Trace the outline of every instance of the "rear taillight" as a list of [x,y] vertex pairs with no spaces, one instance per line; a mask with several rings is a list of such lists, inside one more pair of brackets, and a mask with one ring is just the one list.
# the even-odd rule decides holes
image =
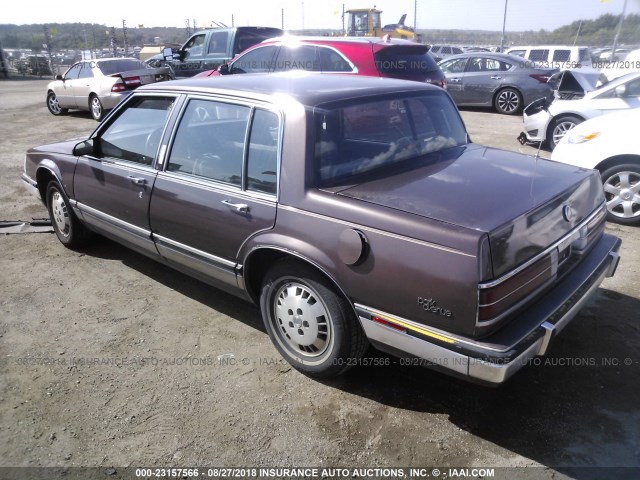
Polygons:
[[126,86],[122,82],[121,80],[117,80],[119,81],[117,82],[112,86],[111,91],[112,92],[116,93],[125,91],[126,90]]
[[542,74],[530,74],[529,76],[534,79],[542,83],[546,84],[550,77],[550,75]]
[[487,281],[478,285],[478,326],[486,326],[494,324],[503,318],[513,308],[517,309],[519,303],[524,302],[528,297],[535,296],[535,291],[542,290],[558,277],[558,271],[562,275],[562,266],[572,255],[579,256],[585,254],[604,230],[607,209],[603,205],[577,226],[567,235],[546,250],[514,270],[493,281]]
[[536,290],[544,285],[555,277],[559,261],[557,248],[542,258],[509,276],[504,280],[479,285],[478,308],[478,322],[481,323],[496,318]]

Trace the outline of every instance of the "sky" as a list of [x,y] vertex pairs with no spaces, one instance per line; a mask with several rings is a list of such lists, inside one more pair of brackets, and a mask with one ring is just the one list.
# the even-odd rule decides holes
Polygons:
[[[323,0],[237,0],[225,2],[197,0],[185,3],[159,2],[158,6],[146,1],[109,0],[105,3],[82,0],[65,0],[62,4],[45,0],[20,0],[9,10],[2,7],[1,24],[92,23],[121,28],[124,19],[128,27],[143,26],[185,27],[188,18],[192,26],[195,19],[198,27],[212,26],[212,22],[240,25],[253,25],[281,27],[283,10],[285,29],[296,30],[304,28],[331,28],[337,31],[342,29],[341,8],[367,8],[375,6],[382,11],[382,24],[396,23],[402,14],[407,13],[406,24],[412,26],[416,17],[418,29],[455,29],[502,30],[505,1],[507,5],[506,30],[511,31],[554,29],[580,19],[593,19],[605,13],[620,15],[626,0],[373,0],[343,1]],[[640,0],[627,0],[626,13],[640,14]],[[417,16],[413,11],[417,5]]]

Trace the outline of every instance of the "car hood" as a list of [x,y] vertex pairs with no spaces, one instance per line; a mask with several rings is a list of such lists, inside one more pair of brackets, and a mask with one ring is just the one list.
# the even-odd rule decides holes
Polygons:
[[[523,250],[529,255],[541,250],[564,235],[596,209],[603,201],[602,187],[597,172],[534,157],[475,145],[452,149],[419,168],[348,187],[340,191],[341,195],[466,228],[487,232],[491,241],[495,274],[503,272],[520,260]],[[563,218],[563,210],[566,205],[571,207],[571,222]]]

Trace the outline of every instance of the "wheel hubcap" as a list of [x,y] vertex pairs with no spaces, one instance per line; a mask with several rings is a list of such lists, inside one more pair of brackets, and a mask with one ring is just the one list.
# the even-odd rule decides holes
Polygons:
[[306,285],[298,282],[289,282],[279,288],[275,295],[274,310],[274,319],[276,330],[284,346],[296,354],[308,358],[318,357],[327,351],[332,340],[332,331],[328,311],[319,295]]
[[553,135],[553,141],[556,146],[559,141],[563,138],[568,131],[575,127],[575,124],[572,122],[561,122],[554,128]]
[[509,92],[504,92],[499,96],[498,103],[501,109],[505,112],[511,113],[517,109],[519,104],[519,100],[517,95],[513,92],[507,91]]
[[100,103],[98,99],[94,97],[91,104],[92,106],[92,112],[94,116],[94,117],[99,118],[101,114],[101,107]]
[[59,113],[60,111],[60,107],[58,102],[57,97],[53,95],[49,97],[49,106],[52,112]]
[[620,218],[629,219],[640,216],[640,174],[634,172],[626,171],[613,175],[604,182],[604,187],[608,211],[613,215]]
[[52,196],[52,215],[58,231],[64,236],[68,236],[70,228],[69,214],[66,205],[62,196],[59,192],[55,192]]

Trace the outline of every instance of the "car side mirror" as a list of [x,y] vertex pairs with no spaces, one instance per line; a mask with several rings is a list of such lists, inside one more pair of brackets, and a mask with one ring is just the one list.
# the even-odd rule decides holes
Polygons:
[[172,48],[168,47],[165,47],[162,51],[162,56],[163,54],[164,61],[169,61],[173,60],[174,56]]
[[229,64],[225,63],[218,67],[218,71],[221,75],[225,75],[230,74]]
[[63,76],[59,74],[57,75],[56,75],[55,79],[58,80],[64,80]]
[[625,97],[626,95],[626,85],[620,85],[615,88],[615,95],[618,97]]
[[74,156],[95,156],[95,148],[93,139],[89,139],[79,143],[74,146],[73,153]]

